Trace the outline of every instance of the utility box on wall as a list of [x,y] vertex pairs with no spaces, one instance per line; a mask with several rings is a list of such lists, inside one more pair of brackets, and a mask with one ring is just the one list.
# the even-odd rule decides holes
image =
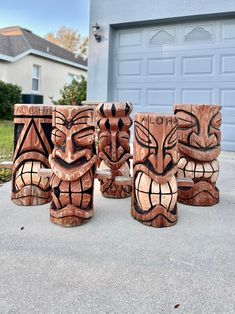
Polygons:
[[27,94],[22,94],[22,102],[25,104],[43,104],[43,95]]

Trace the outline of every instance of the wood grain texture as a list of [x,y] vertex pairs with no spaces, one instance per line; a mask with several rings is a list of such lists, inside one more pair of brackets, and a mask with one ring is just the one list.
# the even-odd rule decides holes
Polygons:
[[53,173],[50,182],[52,189],[52,201],[50,211],[50,220],[54,223],[66,227],[78,226],[87,222],[93,216],[93,192],[95,171],[97,158],[95,148],[95,135],[94,126],[91,126],[90,123],[93,117],[93,109],[85,106],[58,106],[53,109],[52,120],[53,125],[52,140],[54,148],[49,158],[51,168]]
[[177,184],[176,177],[178,157],[177,117],[170,115],[159,115],[152,113],[136,113],[134,120],[134,136],[133,159],[133,183],[132,206],[131,214],[136,219],[142,223],[154,227],[166,227],[174,225],[177,221]]
[[129,161],[130,157],[130,127],[132,123],[130,116],[132,109],[132,105],[129,103],[100,103],[97,108],[97,113],[98,119],[97,124],[99,129],[98,138],[99,143],[98,146],[99,169],[110,169],[111,173],[111,178],[100,179],[100,188],[103,196],[110,198],[123,198],[131,196],[131,185],[125,184],[115,184],[115,176],[121,176],[130,177],[130,165]]
[[12,199],[15,204],[27,206],[44,204],[50,202],[51,198],[51,190],[48,178],[42,178],[38,176],[38,170],[41,168],[48,168],[49,166],[48,157],[52,149],[51,137],[52,119],[52,107],[45,105],[36,105],[16,104],[14,108],[14,149],[12,173]]
[[178,192],[178,201],[187,205],[202,206],[210,206],[219,203],[219,191],[216,186],[216,182],[219,174],[219,164],[217,158],[220,153],[221,131],[220,132],[221,122],[221,106],[215,105],[207,105],[177,104],[174,107],[174,111],[178,119],[179,127],[178,131],[179,143],[179,152],[180,156],[178,164],[178,176],[192,179],[194,182],[194,187],[179,187]]

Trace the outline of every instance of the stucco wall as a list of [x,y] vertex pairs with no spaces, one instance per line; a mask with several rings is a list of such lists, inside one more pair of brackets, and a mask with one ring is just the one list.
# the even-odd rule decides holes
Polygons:
[[23,90],[22,93],[29,94],[35,94],[38,92],[32,91],[32,68],[34,64],[41,66],[41,84],[39,94],[44,96],[44,103],[50,104],[51,102],[49,98],[50,96],[57,100],[60,96],[59,90],[67,83],[68,73],[77,74],[75,75],[83,74],[86,78],[87,74],[85,71],[77,69],[71,66],[56,62],[32,55],[29,55],[15,62],[11,63],[10,62],[6,63],[0,62],[0,79],[10,83],[16,84],[22,87]]
[[[152,0],[95,0],[91,0],[90,7],[90,32],[89,47],[88,70],[88,95],[87,99],[92,100],[110,100],[109,85],[112,75],[109,65],[109,57],[112,52],[110,48],[112,45],[112,35],[115,31],[110,26],[118,27],[122,24],[137,22],[141,22],[144,24],[154,21],[156,23],[163,19],[167,20],[172,18],[185,20],[187,18],[192,18],[208,15],[214,16],[221,13],[225,15],[235,14],[235,0]],[[102,40],[99,44],[96,42],[92,34],[91,26],[97,23],[101,26]]]

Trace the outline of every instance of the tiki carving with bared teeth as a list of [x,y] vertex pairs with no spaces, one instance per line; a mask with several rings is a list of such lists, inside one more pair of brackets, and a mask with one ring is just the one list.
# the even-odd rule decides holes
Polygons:
[[219,202],[219,191],[216,185],[219,172],[219,164],[217,158],[220,153],[221,131],[220,132],[221,122],[221,106],[215,105],[206,105],[176,104],[174,107],[174,111],[178,119],[179,129],[178,127],[179,148],[180,158],[178,164],[178,176],[194,179],[194,187],[182,188],[180,187],[178,191],[178,201],[185,204],[191,205],[206,206],[213,205]]
[[12,199],[15,204],[27,206],[44,204],[50,202],[51,198],[51,189],[48,178],[42,178],[38,176],[38,170],[41,168],[50,168],[48,157],[52,150],[51,134],[52,124],[52,107],[47,105],[16,104],[14,107],[14,149],[12,175]]
[[49,159],[51,167],[53,173],[51,177],[52,197],[52,201],[50,211],[50,219],[52,222],[62,226],[75,226],[80,225],[88,221],[92,217],[93,211],[93,198],[94,178],[97,158],[95,150],[95,137],[94,126],[88,124],[92,121],[93,109],[86,106],[57,106],[53,109],[52,116],[52,122],[53,126],[52,135],[52,140],[54,147]]
[[174,225],[177,221],[177,184],[176,177],[178,157],[177,118],[173,115],[160,115],[152,113],[136,113],[134,120],[134,136],[133,159],[133,183],[132,206],[131,212],[133,217],[142,223],[154,227],[166,227]]
[[127,185],[123,184],[119,185],[115,185],[114,182],[116,176],[121,176],[130,177],[130,165],[129,161],[130,157],[130,127],[132,123],[130,116],[132,109],[132,105],[129,103],[102,103],[97,106],[97,124],[99,129],[98,134],[98,138],[99,142],[98,146],[99,168],[103,170],[107,169],[111,171],[111,178],[100,179],[101,191],[103,196],[111,198],[123,198],[131,195],[131,185]]

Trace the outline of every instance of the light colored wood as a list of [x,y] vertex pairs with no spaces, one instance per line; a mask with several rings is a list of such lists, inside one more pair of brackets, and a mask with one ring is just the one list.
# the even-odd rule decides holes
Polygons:
[[4,162],[0,162],[0,168],[11,169],[12,169],[13,166],[13,162],[11,161],[2,161]]
[[47,178],[41,180],[37,173],[41,167],[49,167],[48,157],[52,149],[52,144],[50,139],[51,135],[52,121],[52,106],[46,105],[16,104],[14,107],[14,140],[15,146],[14,151],[12,171],[12,199],[15,204],[28,206],[44,204],[50,202],[51,198],[51,191],[49,181]]
[[120,179],[115,180],[116,177],[129,177],[130,173],[130,127],[132,123],[130,116],[132,110],[132,106],[129,102],[125,103],[114,102],[116,103],[100,103],[97,107],[96,111],[97,117],[97,125],[99,129],[98,138],[99,143],[98,146],[99,168],[102,169],[110,169],[111,173],[111,178],[104,178],[99,177],[100,181],[100,188],[103,196],[111,198],[123,198],[131,195],[131,190],[130,179],[121,181]]
[[134,132],[133,155],[133,183],[132,206],[131,214],[137,220],[147,225],[154,227],[166,227],[174,225],[177,221],[177,183],[176,178],[178,159],[178,147],[177,124],[177,118],[172,115],[160,115],[152,113],[136,113],[134,120]]
[[43,177],[51,177],[52,173],[53,173],[52,170],[53,169],[46,168],[42,168],[38,170],[38,176]]
[[178,196],[178,201],[187,205],[202,206],[210,206],[219,203],[219,191],[216,186],[216,182],[219,174],[219,165],[217,158],[220,153],[220,149],[221,133],[220,129],[221,123],[221,106],[215,105],[176,104],[174,107],[174,111],[178,118],[179,124],[178,137],[179,135],[179,151],[180,155],[178,176],[192,179],[194,182],[190,189],[184,189],[185,185],[179,185]]
[[86,106],[57,106],[53,111],[52,119],[53,125],[52,140],[54,147],[49,159],[52,172],[50,182],[52,189],[52,200],[50,208],[50,221],[64,227],[69,227],[81,225],[89,221],[93,214],[93,190],[97,157],[95,153],[95,129],[92,121],[93,117],[93,108]]

